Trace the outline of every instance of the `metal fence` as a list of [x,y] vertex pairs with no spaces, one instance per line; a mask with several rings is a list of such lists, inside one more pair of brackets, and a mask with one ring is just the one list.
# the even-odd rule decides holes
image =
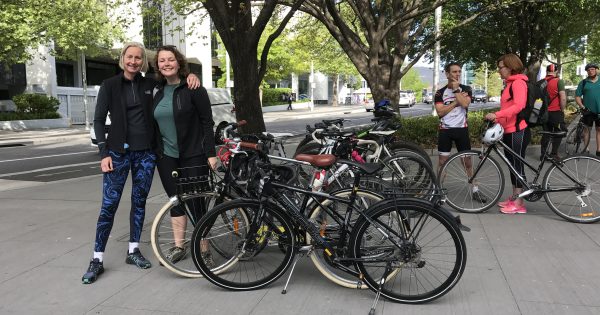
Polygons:
[[[83,100],[83,88],[69,87],[59,87],[57,89],[57,96],[60,102],[59,110],[58,111],[62,117],[66,117],[70,118],[72,124],[85,124],[85,112]],[[87,90],[87,105],[88,119],[90,123],[94,120],[93,119],[96,103],[96,99],[100,86],[90,86]]]

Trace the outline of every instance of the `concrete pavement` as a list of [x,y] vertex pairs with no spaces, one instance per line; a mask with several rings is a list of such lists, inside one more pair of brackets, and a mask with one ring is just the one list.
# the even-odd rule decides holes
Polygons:
[[[140,270],[124,263],[129,231],[130,185],[126,188],[105,255],[105,274],[93,285],[82,285],[80,280],[92,254],[95,225],[101,199],[101,176],[95,176],[52,182],[25,188],[0,188],[0,314],[239,314],[367,314],[374,296],[373,292],[340,288],[322,277],[306,258],[301,259],[286,295],[281,295],[286,276],[263,290],[240,293],[229,292],[218,288],[205,280],[179,278],[158,264],[149,245],[149,230],[154,216],[166,199],[159,178],[155,177],[148,204],[141,249],[154,265],[150,270]],[[598,224],[583,225],[566,222],[551,212],[543,201],[527,204],[529,212],[525,215],[503,215],[493,208],[482,214],[461,214],[462,222],[471,228],[471,232],[464,233],[468,250],[468,261],[463,277],[454,289],[442,298],[424,305],[403,305],[381,300],[376,314],[600,314],[600,267],[600,228]],[[531,160],[536,158],[537,150],[532,150]]]

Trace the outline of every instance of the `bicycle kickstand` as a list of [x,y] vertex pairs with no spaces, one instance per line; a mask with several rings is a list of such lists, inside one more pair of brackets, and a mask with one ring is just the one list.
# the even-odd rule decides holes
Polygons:
[[312,250],[312,246],[310,245],[306,245],[308,246],[302,246],[299,250],[298,254],[294,257],[294,261],[291,268],[289,275],[283,290],[282,290],[281,294],[285,294],[287,293],[287,289],[296,265],[301,255],[309,255]]
[[391,272],[392,270],[390,261],[386,263],[386,268],[379,283],[378,289],[377,289],[375,298],[371,308],[369,312],[369,315],[373,315],[375,314],[376,306],[380,297],[381,293],[381,291],[385,283],[387,277]]

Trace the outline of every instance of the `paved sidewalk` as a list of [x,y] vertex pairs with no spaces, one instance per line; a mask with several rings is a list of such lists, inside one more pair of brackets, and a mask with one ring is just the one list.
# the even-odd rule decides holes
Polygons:
[[[240,293],[225,291],[202,279],[186,279],[178,277],[158,265],[149,244],[149,231],[155,214],[166,200],[159,179],[156,175],[148,203],[141,250],[153,263],[152,269],[140,270],[124,263],[129,231],[130,183],[126,188],[105,255],[105,274],[93,285],[81,285],[81,277],[87,266],[92,252],[95,226],[101,199],[101,176],[96,176],[48,183],[40,186],[0,191],[0,314],[255,314],[367,314],[374,297],[373,292],[347,289],[336,286],[321,276],[306,258],[301,259],[286,295],[280,293],[287,275],[265,289]],[[455,288],[442,298],[424,305],[403,305],[381,300],[376,314],[490,314],[600,314],[600,308],[600,228],[599,224],[583,225],[566,222],[551,212],[543,201],[527,204],[529,212],[525,215],[502,215],[495,207],[482,214],[461,214],[462,222],[473,230],[464,234],[468,250],[468,260],[464,275]],[[532,151],[531,159],[535,159],[538,151]],[[434,166],[438,159],[434,154]]]
[[70,128],[47,129],[39,130],[9,131],[7,130],[0,130],[0,147],[23,145],[35,145],[59,142],[90,137],[89,130],[85,130],[84,126],[74,126]]

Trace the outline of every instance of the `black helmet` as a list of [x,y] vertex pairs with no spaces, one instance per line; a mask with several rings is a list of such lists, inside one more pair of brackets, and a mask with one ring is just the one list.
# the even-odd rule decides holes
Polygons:
[[585,71],[586,71],[591,68],[593,68],[598,69],[599,68],[597,64],[593,63],[588,63],[585,67]]

